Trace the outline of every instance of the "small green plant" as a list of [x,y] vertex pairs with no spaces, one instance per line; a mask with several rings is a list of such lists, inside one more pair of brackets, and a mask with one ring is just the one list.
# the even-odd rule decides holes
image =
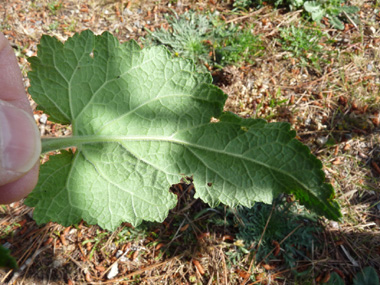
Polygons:
[[177,14],[165,16],[170,26],[168,30],[162,28],[151,33],[145,41],[145,45],[148,46],[152,44],[160,44],[165,46],[176,55],[191,59],[196,63],[203,63],[209,61],[209,48],[205,43],[209,38],[209,36],[213,29],[212,19],[215,17],[211,14],[209,16],[196,13],[193,11],[189,11],[179,16]]
[[[307,254],[312,252],[312,246],[317,247],[319,242],[315,234],[323,229],[316,223],[317,218],[307,212],[294,202],[288,202],[283,198],[279,198],[274,201],[274,206],[261,203],[256,203],[253,208],[239,207],[235,215],[235,224],[239,224],[238,229],[237,238],[243,240],[246,248],[250,248],[256,252],[256,262],[265,262],[278,256],[282,256],[285,263],[288,268],[296,267],[296,262],[302,260],[308,260]],[[282,249],[279,251],[272,251],[277,246]],[[260,247],[257,245],[261,239]],[[269,218],[269,223],[267,224]]]
[[353,281],[354,285],[379,285],[379,277],[376,271],[373,267],[366,267],[357,273]]
[[344,18],[348,18],[358,12],[360,8],[353,6],[346,6],[345,1],[339,0],[332,0],[328,1],[306,1],[303,5],[305,11],[309,13],[312,19],[318,23],[324,18],[322,17],[328,17],[332,26],[338,29],[343,30],[344,28],[344,24],[341,19]]
[[321,59],[321,55],[325,52],[321,42],[323,34],[319,29],[310,29],[306,27],[301,27],[291,26],[289,27],[280,29],[280,37],[279,41],[284,51],[289,51],[292,57],[299,59],[301,66],[307,66],[311,64],[319,70],[319,63]]
[[51,14],[56,15],[58,11],[62,8],[62,1],[52,1],[48,3],[47,6],[51,13]]
[[73,21],[69,22],[64,21],[64,23],[63,27],[64,31],[69,32],[75,32],[77,24],[76,20],[71,20]]
[[233,4],[233,7],[237,9],[248,9],[254,2],[254,0],[235,0]]
[[[322,227],[319,223],[316,215],[305,210],[305,208],[299,205],[288,196],[282,195],[273,201],[273,205],[261,203],[256,203],[252,208],[242,207],[241,206],[234,209],[220,206],[217,208],[218,212],[210,220],[213,226],[223,226],[229,229],[233,229],[236,239],[233,245],[235,249],[226,252],[229,264],[238,264],[248,253],[255,257],[256,264],[263,262],[267,263],[275,259],[284,261],[283,266],[286,268],[295,268],[298,262],[310,261],[309,255],[321,244],[316,234],[322,231]],[[305,272],[299,273],[295,271],[293,273],[299,277],[307,273]]]
[[264,48],[260,39],[260,38],[252,33],[252,29],[249,27],[240,28],[231,23],[231,24],[223,28],[215,29],[215,33],[213,37],[214,41],[213,48],[215,51],[215,57],[214,59],[217,64],[224,66],[231,64],[244,62],[249,63],[253,63],[254,59],[255,58],[262,55],[262,51]]
[[286,7],[290,10],[304,9],[306,15],[312,18],[315,22],[320,23],[324,16],[330,20],[330,24],[334,27],[341,30],[344,29],[343,19],[347,19],[352,16],[359,11],[359,8],[355,6],[347,6],[344,4],[348,1],[342,0],[318,0],[314,1],[296,0],[275,0],[267,1],[259,0],[255,1],[249,0],[239,0],[234,2],[234,7],[242,9],[246,9],[253,4],[260,6],[264,4],[264,2],[274,4],[275,7]]
[[[358,272],[355,277],[353,281],[353,285],[379,285],[379,277],[376,271],[373,267],[365,267],[365,268]],[[341,277],[337,274],[338,273],[333,272],[330,277],[329,281],[324,284],[329,285],[343,285],[345,284]]]
[[135,228],[131,227],[125,227],[120,231],[119,231],[117,235],[117,239],[116,243],[123,243],[131,241],[135,241],[143,239],[147,236],[148,236],[149,224],[148,222],[144,222]]
[[[164,45],[171,51],[177,55],[191,59],[200,66],[209,65],[222,67],[229,64],[244,62],[242,61],[252,62],[252,59],[260,54],[260,51],[264,49],[258,36],[253,35],[250,27],[243,28],[232,24],[226,25],[223,21],[219,20],[216,14],[201,15],[193,11],[188,11],[181,15],[166,16],[170,27],[168,30],[162,28],[151,33],[145,41],[146,46],[153,44],[159,44]],[[199,69],[205,70],[203,67]]]
[[[339,204],[334,200],[334,191],[331,185],[324,182],[325,178],[321,162],[311,154],[309,149],[295,138],[295,132],[290,130],[290,124],[279,122],[270,124],[260,119],[243,119],[232,113],[223,111],[227,95],[214,85],[210,74],[197,72],[193,62],[180,58],[173,58],[164,46],[143,49],[134,41],[121,44],[108,32],[96,37],[90,30],[75,35],[63,44],[55,38],[44,35],[38,47],[38,57],[28,58],[33,70],[28,74],[31,84],[29,92],[42,110],[49,114],[50,120],[67,125],[72,124],[72,137],[42,138],[42,153],[60,150],[60,154],[52,156],[41,167],[38,185],[25,201],[27,205],[35,207],[34,217],[39,224],[54,221],[66,225],[78,223],[82,219],[91,224],[97,224],[112,231],[124,221],[137,225],[144,221],[163,221],[177,202],[177,196],[169,191],[169,187],[184,178],[194,176],[195,196],[214,207],[221,203],[230,206],[240,205],[250,207],[256,202],[272,203],[272,199],[282,193],[294,194],[300,202],[317,213],[338,221],[341,216]],[[216,118],[219,122],[212,122],[212,118]]]
[[53,21],[49,26],[49,30],[56,30],[59,26],[59,22],[57,21]]

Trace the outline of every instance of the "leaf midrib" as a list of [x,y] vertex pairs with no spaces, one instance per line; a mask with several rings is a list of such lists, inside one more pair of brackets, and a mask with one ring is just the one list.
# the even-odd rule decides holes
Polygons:
[[[295,181],[310,193],[314,193],[310,188],[303,183],[297,178],[290,174],[280,169],[271,166],[255,159],[234,153],[230,152],[227,152],[204,146],[177,139],[174,138],[174,135],[168,136],[121,136],[98,135],[94,136],[90,135],[88,136],[83,136],[58,138],[50,139],[57,142],[56,144],[60,146],[59,148],[79,147],[87,144],[104,143],[124,143],[128,141],[141,141],[160,142],[173,143],[187,147],[191,148],[195,148],[206,151],[226,155],[246,161],[248,161],[256,164],[289,177]],[[313,194],[313,196],[318,198],[320,200],[317,196]],[[44,140],[43,143],[44,146]]]

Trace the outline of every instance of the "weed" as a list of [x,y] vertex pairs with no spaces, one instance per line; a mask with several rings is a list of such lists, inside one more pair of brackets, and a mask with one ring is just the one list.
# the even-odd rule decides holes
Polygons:
[[[225,253],[229,258],[230,263],[235,264],[239,262],[248,252],[255,253],[257,262],[268,262],[272,259],[278,259],[280,255],[287,268],[295,267],[297,262],[301,260],[311,260],[309,255],[312,251],[319,243],[315,234],[322,230],[316,221],[316,217],[306,211],[294,202],[287,202],[285,197],[274,199],[274,206],[262,203],[256,203],[253,208],[239,207],[235,209],[230,209],[227,213],[227,217],[224,223],[228,226],[234,226],[237,230],[236,236],[240,243],[235,243],[236,247],[236,251]],[[212,222],[219,224],[224,221],[221,220]],[[278,250],[272,250],[278,247]]]
[[75,32],[77,24],[78,23],[74,20],[73,19],[70,23],[66,22],[64,24],[64,31],[69,32]]
[[55,21],[51,23],[48,28],[50,29],[48,30],[56,30],[59,26],[59,22],[57,21]]
[[329,19],[332,26],[338,29],[343,30],[344,28],[343,19],[347,19],[351,21],[354,16],[359,10],[356,6],[345,6],[345,0],[324,0],[316,1],[294,0],[271,0],[267,1],[257,0],[258,1],[250,0],[236,0],[233,5],[237,9],[246,9],[254,4],[258,6],[262,6],[265,3],[273,4],[276,8],[279,7],[285,7],[292,11],[299,9],[303,9],[306,17],[310,18],[318,23],[325,17]]
[[342,21],[343,18],[346,18],[352,21],[352,16],[360,10],[354,6],[344,6],[345,1],[339,0],[331,0],[329,1],[308,1],[303,4],[305,11],[310,14],[312,19],[318,23],[324,18],[322,17],[328,17],[330,21],[332,26],[338,29],[342,30],[344,29],[344,25]]
[[234,63],[239,63],[245,61],[251,64],[254,57],[260,55],[260,51],[264,49],[258,36],[252,34],[252,27],[246,28],[232,24],[226,26],[225,22],[221,21],[215,13],[206,15],[199,14],[193,11],[188,11],[181,15],[168,16],[167,20],[170,26],[167,30],[162,28],[151,33],[145,40],[145,45],[156,44],[162,44],[169,48],[175,55],[184,57],[193,60],[200,68],[204,70],[204,65],[214,67],[222,67]]
[[215,42],[215,52],[216,56],[215,60],[219,65],[225,66],[229,64],[238,63],[244,61],[247,63],[252,64],[255,57],[262,55],[262,51],[264,48],[259,37],[253,34],[252,29],[254,27],[249,27],[241,29],[232,24],[228,28],[216,29]]
[[144,239],[147,235],[148,237],[148,232],[150,223],[146,222],[140,225],[140,226],[135,228],[131,227],[123,227],[123,228],[117,235],[117,242],[118,244],[122,244],[126,242],[135,241],[139,241],[137,240]]
[[255,2],[252,0],[235,0],[233,4],[233,7],[237,9],[247,9]]
[[62,1],[51,1],[51,2],[47,4],[47,6],[52,15],[56,15],[58,11],[62,8]]
[[318,29],[310,29],[306,27],[299,27],[291,26],[289,27],[280,29],[280,37],[279,41],[284,51],[288,51],[292,57],[299,59],[302,67],[306,66],[311,65],[320,70],[320,63],[321,55],[325,52],[321,44],[323,33]]
[[[373,267],[365,267],[354,276],[353,283],[355,285],[378,285],[379,283],[379,277],[376,271]],[[343,279],[335,272],[334,271],[331,275],[330,280],[329,279],[327,283],[324,284],[329,285],[343,285],[344,283]]]
[[82,245],[85,245],[89,243],[92,243],[93,245],[88,256],[88,259],[91,260],[97,248],[100,243],[105,241],[107,237],[108,233],[106,232],[102,232],[98,230],[96,231],[96,235],[93,239],[89,239],[82,242]]
[[[208,36],[212,30],[213,26],[211,20],[205,15],[203,15],[190,11],[178,16],[177,14],[166,17],[171,29],[166,30],[162,28],[152,33],[145,42],[146,45],[151,43],[154,44],[162,44],[169,48],[176,55],[191,59],[196,63],[208,61],[208,48],[204,43],[208,38]],[[211,14],[210,17],[214,17]]]

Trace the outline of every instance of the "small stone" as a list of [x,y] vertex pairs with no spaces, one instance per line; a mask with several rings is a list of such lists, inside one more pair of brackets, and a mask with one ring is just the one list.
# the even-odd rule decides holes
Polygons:
[[123,10],[125,11],[123,13],[127,15],[128,16],[134,15],[133,14],[133,12],[127,8]]
[[328,141],[328,137],[327,136],[325,137],[318,137],[315,141],[317,145],[321,147],[324,146],[327,142]]
[[76,228],[72,228],[69,232],[69,235],[73,235],[76,234],[77,230]]
[[112,279],[117,276],[118,272],[119,274],[118,267],[118,262],[115,262],[111,268],[107,275],[107,279]]
[[123,251],[122,250],[118,250],[115,256],[117,257],[115,258],[119,258],[123,253]]
[[331,221],[330,224],[331,227],[335,229],[338,229],[339,227],[339,223],[335,221]]
[[42,124],[46,124],[47,122],[47,115],[46,114],[42,114],[40,118],[39,117],[39,122]]
[[34,52],[31,50],[27,50],[26,55],[26,56],[30,57],[33,56]]
[[46,133],[45,132],[46,129],[44,124],[41,124],[39,127],[41,137],[42,136]]

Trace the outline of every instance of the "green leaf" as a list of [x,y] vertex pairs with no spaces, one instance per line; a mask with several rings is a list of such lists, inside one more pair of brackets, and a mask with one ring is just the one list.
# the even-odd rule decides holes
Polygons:
[[[64,151],[41,166],[39,184],[25,202],[35,208],[34,217],[39,224],[54,221],[67,225],[83,220],[113,231],[123,220],[136,225],[143,220],[163,221],[171,208],[175,206],[177,197],[168,191],[171,184],[178,183],[181,177],[193,175],[197,196],[214,207],[219,204],[252,206],[255,201],[270,203],[274,197],[283,192],[295,194],[303,204],[320,214],[336,221],[341,216],[332,186],[325,183],[321,162],[312,155],[307,147],[294,139],[295,134],[286,123],[267,124],[264,120],[242,119],[232,113],[221,113],[227,96],[218,88],[211,84],[213,78],[208,74],[197,73],[192,62],[177,58],[173,59],[164,47],[142,49],[133,41],[121,44],[108,32],[96,37],[91,31],[85,31],[67,40],[64,45],[54,38],[44,36],[38,48],[38,57],[29,58],[32,70],[29,74],[31,85],[29,92],[42,109],[55,121],[72,125],[73,135],[68,137],[43,140],[43,151],[75,147],[75,151]],[[212,117],[221,119],[216,123],[211,123]]]
[[340,9],[348,14],[354,14],[360,11],[360,9],[358,7],[354,6],[343,6],[341,7],[340,8]]
[[332,15],[329,15],[329,19],[331,20],[331,25],[336,28],[340,30],[343,30],[344,29],[344,25],[342,21],[337,17]]
[[0,246],[0,267],[5,268],[17,269],[18,268],[17,263],[14,257],[11,256],[10,253],[9,249],[6,248],[1,245]]
[[322,8],[321,4],[315,1],[308,1],[304,3],[304,9],[311,14],[313,20],[317,22],[319,22],[323,17],[326,13],[325,9]]
[[302,7],[302,5],[304,1],[302,0],[290,0],[290,4],[289,5],[291,10],[295,10],[301,7]]
[[353,282],[354,285],[378,285],[379,283],[379,278],[377,274],[375,269],[372,267],[366,267],[358,273],[357,274],[354,279]]
[[304,7],[307,12],[311,13],[315,12],[319,10],[322,10],[322,8],[321,4],[315,1],[308,1],[304,3]]

